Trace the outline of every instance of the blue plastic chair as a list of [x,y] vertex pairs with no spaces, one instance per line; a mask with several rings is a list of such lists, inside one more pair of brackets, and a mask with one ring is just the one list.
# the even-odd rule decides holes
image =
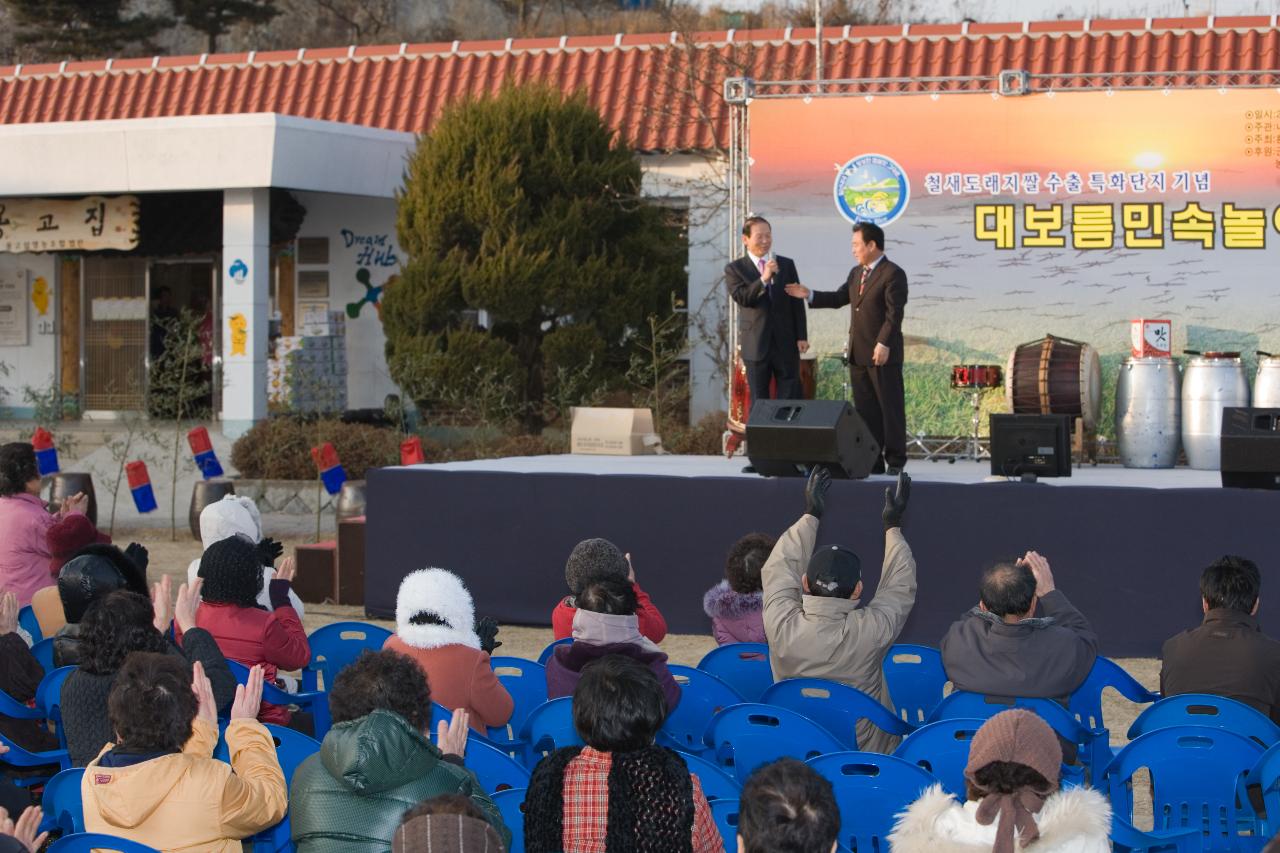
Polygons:
[[1114,756],[1109,744],[1109,732],[1105,729],[1089,730],[1063,706],[1053,700],[1036,698],[1017,698],[1009,700],[956,690],[944,699],[930,716],[929,723],[947,719],[969,718],[986,720],[1005,710],[1016,707],[1031,710],[1039,716],[1065,740],[1077,746],[1079,765],[1064,765],[1063,785],[1080,785],[1091,779],[1094,785]]
[[466,768],[475,774],[483,790],[489,794],[508,789],[524,789],[529,785],[530,771],[501,749],[477,740],[473,741],[469,737],[464,760]]
[[1257,815],[1258,833],[1264,837],[1271,837],[1280,832],[1280,743],[1269,747],[1250,771],[1243,776],[1237,786],[1237,803],[1248,805],[1252,811],[1252,804],[1248,794],[1248,788],[1255,786],[1259,787],[1264,808],[1262,813]]
[[559,697],[541,705],[530,714],[520,732],[521,739],[524,743],[524,764],[531,771],[544,755],[564,746],[583,745],[583,741],[573,725],[572,697]]
[[518,735],[525,721],[533,710],[548,701],[545,667],[535,662],[515,657],[499,656],[491,658],[491,665],[499,680],[511,696],[514,704],[511,718],[505,727],[488,727],[488,738],[509,753],[519,754],[524,746]]
[[[313,716],[315,736],[317,740],[322,740],[331,726],[331,718],[329,710],[327,694],[318,691],[308,692],[290,693],[264,680],[262,700],[277,705],[296,705],[304,711],[308,712]],[[227,663],[233,675],[239,684],[246,684],[251,670],[240,662],[228,659]]]
[[54,652],[53,648],[54,640],[51,638],[46,638],[35,643],[31,650],[32,654],[46,673],[53,671],[54,667]]
[[888,849],[886,838],[893,828],[896,816],[917,799],[922,791],[938,782],[934,776],[913,764],[896,757],[864,752],[842,752],[818,757],[808,761],[809,766],[832,783],[836,802],[843,817],[838,842],[851,849],[865,851]]
[[1243,735],[1258,743],[1265,750],[1280,742],[1280,727],[1264,714],[1247,705],[1228,698],[1205,694],[1182,694],[1162,699],[1145,710],[1135,719],[1128,732],[1129,739],[1134,740],[1144,734],[1163,728],[1178,726],[1203,726],[1226,729]]
[[1200,833],[1195,829],[1174,830],[1158,832],[1146,832],[1139,830],[1128,822],[1118,817],[1113,817],[1110,837],[1114,853],[1201,853],[1203,847]]
[[917,766],[936,777],[948,793],[963,801],[967,798],[964,771],[967,764],[972,738],[986,720],[971,718],[954,718],[927,724],[904,739],[893,755]]
[[1105,771],[1098,787],[1107,792],[1115,815],[1128,822],[1133,822],[1133,776],[1139,770],[1146,767],[1150,774],[1155,833],[1188,829],[1202,833],[1205,851],[1258,850],[1268,839],[1258,834],[1242,835],[1242,830],[1254,831],[1255,826],[1237,812],[1237,784],[1241,776],[1256,765],[1263,754],[1262,747],[1244,735],[1223,729],[1198,726],[1175,726],[1145,733],[1124,747]]
[[526,791],[522,788],[513,788],[500,791],[491,795],[501,814],[503,821],[511,833],[512,838],[508,853],[524,853],[524,814],[523,807]]
[[863,718],[890,735],[905,736],[914,731],[917,726],[903,721],[872,697],[852,686],[823,679],[795,678],[775,683],[761,696],[762,703],[790,709],[818,723],[839,739],[846,749],[857,750],[860,746],[857,741],[856,725]]
[[133,841],[101,833],[77,833],[62,837],[48,847],[46,853],[91,853],[96,850],[118,851],[116,853],[161,853],[151,847]]
[[61,749],[67,749],[66,737],[60,710],[62,687],[68,677],[77,670],[75,666],[67,666],[52,670],[48,670],[37,689],[35,700],[36,706],[47,720],[54,723]]
[[553,654],[556,647],[563,645],[568,644],[573,642],[573,638],[569,637],[554,641],[546,646],[539,655],[537,662],[545,666],[546,662],[550,659]]
[[948,681],[939,650],[928,646],[909,644],[896,644],[891,646],[883,662],[882,669],[888,684],[891,699],[895,706],[898,716],[906,722],[919,726],[925,723],[933,710],[944,697],[945,686]]
[[31,636],[31,640],[33,644],[41,642],[44,638],[39,622],[31,605],[23,606],[19,611],[18,620],[19,627],[26,631]]
[[[338,672],[356,660],[364,650],[379,651],[393,633],[382,627],[363,622],[348,621],[328,624],[307,635],[311,651],[311,659],[302,672],[302,689],[308,692],[329,691]],[[319,685],[321,675],[323,679],[323,686]]]
[[720,646],[707,654],[699,661],[697,668],[719,678],[735,690],[748,702],[757,702],[774,680],[769,660],[767,644],[758,643],[733,643]]
[[83,806],[81,788],[84,768],[71,768],[60,772],[46,784],[42,794],[41,805],[44,816],[40,829],[44,831],[58,830],[63,836],[78,832],[84,832]]
[[724,798],[709,803],[712,815],[723,839],[726,851],[737,851],[738,820],[740,808],[739,798]]
[[711,750],[705,757],[732,774],[740,784],[744,783],[752,770],[763,764],[784,756],[805,760],[821,754],[844,751],[844,746],[837,738],[815,722],[791,710],[757,703],[746,703],[725,708],[715,716],[708,726],[705,741]]
[[1102,696],[1107,687],[1115,689],[1126,699],[1139,704],[1147,704],[1159,701],[1159,694],[1149,691],[1115,662],[1098,655],[1087,678],[1069,697],[1068,710],[1088,729],[1100,729],[1106,727],[1103,715]]
[[742,786],[731,776],[712,762],[697,755],[680,751],[679,755],[685,762],[690,772],[698,778],[705,798],[709,801],[724,799],[738,799]]
[[700,754],[707,749],[703,737],[712,718],[723,708],[743,703],[744,699],[734,689],[718,678],[699,669],[673,664],[668,667],[681,689],[681,697],[677,706],[667,717],[658,735],[659,743],[686,752]]

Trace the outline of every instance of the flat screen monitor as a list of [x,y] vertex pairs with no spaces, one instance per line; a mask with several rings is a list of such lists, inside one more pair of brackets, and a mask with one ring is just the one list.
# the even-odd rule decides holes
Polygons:
[[1013,414],[991,414],[990,419],[990,438],[991,470],[993,475],[1013,477],[1031,474],[1041,477],[1071,477],[1072,466],[1070,438],[1072,417],[1067,415]]

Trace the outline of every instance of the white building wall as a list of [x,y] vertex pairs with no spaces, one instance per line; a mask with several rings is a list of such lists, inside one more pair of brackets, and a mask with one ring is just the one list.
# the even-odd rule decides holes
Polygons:
[[[24,387],[46,393],[58,380],[58,292],[57,269],[54,255],[29,253],[17,254],[0,254],[0,269],[6,278],[11,273],[25,274],[27,290],[26,301],[28,342],[26,346],[0,346],[0,410],[12,417],[31,417],[32,405],[24,399]],[[78,288],[80,282],[69,282],[66,286]]]
[[[294,194],[307,212],[298,238],[325,237],[329,242],[329,263],[325,265],[297,265],[298,272],[327,269],[329,274],[329,311],[341,311],[366,299],[368,292],[358,277],[366,269],[371,287],[384,287],[399,271],[405,256],[396,239],[396,205],[394,199],[299,192]],[[387,394],[400,392],[388,372],[385,355],[385,338],[377,308],[365,300],[354,318],[347,312],[345,338],[348,366],[347,387],[349,408],[381,408]],[[302,316],[300,310],[296,320],[301,324]],[[309,302],[300,295],[299,303]]]
[[691,375],[691,419],[695,422],[708,413],[727,409],[727,374],[723,368],[728,353],[727,334],[728,301],[723,282],[723,268],[731,258],[731,226],[727,190],[728,163],[724,158],[694,155],[645,155],[640,158],[643,171],[642,190],[646,196],[657,199],[687,200],[689,215],[689,253],[688,264],[690,369]]

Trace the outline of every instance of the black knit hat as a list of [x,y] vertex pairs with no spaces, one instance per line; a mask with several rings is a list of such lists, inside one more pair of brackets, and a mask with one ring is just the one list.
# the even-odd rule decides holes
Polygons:
[[596,578],[615,577],[624,579],[628,576],[630,569],[623,553],[618,547],[608,540],[600,538],[594,538],[581,541],[573,549],[566,563],[565,570],[565,579],[570,592],[575,596],[581,592],[589,580]]
[[818,548],[811,557],[806,573],[809,585],[809,594],[816,596],[846,598],[851,596],[861,577],[860,559],[852,550],[839,546],[834,545]]
[[204,552],[201,558],[198,576],[204,580],[201,592],[202,599],[209,602],[235,604],[245,607],[254,607],[263,583],[263,566],[255,543],[241,533],[211,544]]

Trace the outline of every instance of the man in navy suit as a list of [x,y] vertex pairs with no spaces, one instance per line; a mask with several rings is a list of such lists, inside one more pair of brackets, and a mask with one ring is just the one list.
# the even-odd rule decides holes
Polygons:
[[742,231],[746,254],[725,267],[725,278],[731,297],[738,305],[739,350],[744,363],[752,400],[769,399],[770,378],[776,378],[777,399],[801,399],[803,394],[799,373],[799,356],[808,350],[806,310],[803,299],[787,294],[786,287],[799,282],[794,262],[788,258],[773,255],[771,226],[763,217],[753,216],[745,221]]
[[852,251],[857,261],[844,284],[834,291],[817,292],[797,283],[786,287],[789,296],[807,299],[813,308],[839,308],[852,303],[849,343],[849,366],[855,408],[881,447],[883,455],[871,472],[898,474],[906,463],[906,438],[903,363],[904,341],[902,331],[903,313],[909,292],[906,273],[884,255],[884,232],[878,225],[863,222],[853,226]]

